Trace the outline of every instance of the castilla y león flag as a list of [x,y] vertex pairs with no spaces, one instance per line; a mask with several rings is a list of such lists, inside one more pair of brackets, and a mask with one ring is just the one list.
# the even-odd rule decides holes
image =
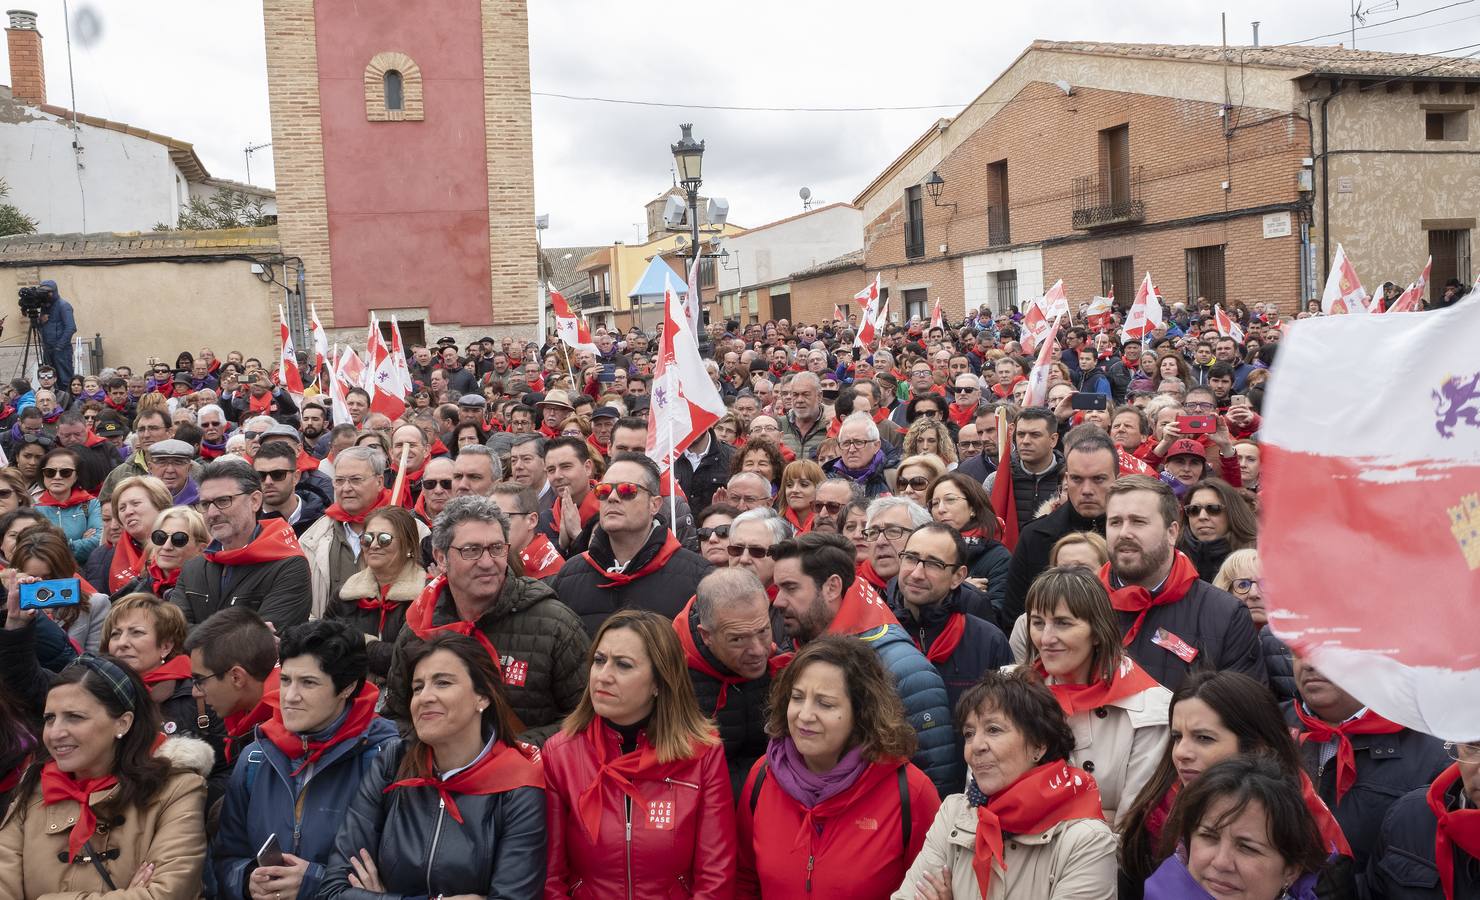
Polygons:
[[[1395,317],[1341,316],[1297,322],[1282,343],[1264,408],[1261,548],[1270,621],[1274,631],[1336,683],[1385,718],[1442,738],[1469,741],[1480,735],[1480,493],[1480,355],[1475,354],[1473,336],[1480,331],[1480,303],[1462,304],[1422,315]],[[1378,358],[1395,361],[1401,371],[1369,364]]]
[[704,367],[695,336],[689,328],[684,306],[670,279],[665,287],[664,304],[665,316],[662,328],[661,347],[653,374],[649,412],[650,423],[646,451],[663,472],[670,469],[676,456],[714,424],[725,412],[725,405]]

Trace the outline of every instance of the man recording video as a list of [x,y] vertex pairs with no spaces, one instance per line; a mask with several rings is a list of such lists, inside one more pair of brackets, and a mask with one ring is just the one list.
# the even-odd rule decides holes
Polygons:
[[[72,305],[60,296],[55,280],[44,280],[38,285],[38,289],[46,292],[50,297],[49,303],[42,298],[32,323],[39,331],[43,352],[42,362],[55,370],[58,384],[69,385],[74,373],[72,343],[76,330],[76,325]],[[22,309],[30,316],[31,310],[22,302]]]

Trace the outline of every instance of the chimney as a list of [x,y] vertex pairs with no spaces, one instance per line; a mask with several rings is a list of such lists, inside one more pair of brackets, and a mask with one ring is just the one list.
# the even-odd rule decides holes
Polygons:
[[23,104],[36,106],[46,103],[45,77],[42,47],[42,36],[37,29],[36,13],[23,10],[8,10],[9,25],[6,29],[12,90],[15,100]]

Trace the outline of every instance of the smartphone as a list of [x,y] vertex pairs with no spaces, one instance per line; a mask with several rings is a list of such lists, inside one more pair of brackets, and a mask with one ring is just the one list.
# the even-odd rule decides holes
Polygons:
[[615,378],[615,365],[611,364],[605,364],[602,368],[597,377],[598,383],[607,384],[614,382]]
[[1090,392],[1077,392],[1071,395],[1071,408],[1075,410],[1106,410],[1108,398],[1105,394]]
[[1176,419],[1178,431],[1183,435],[1211,435],[1217,431],[1216,418],[1209,416],[1180,416]]
[[285,861],[275,832],[266,839],[256,855],[257,866],[267,866],[278,867],[283,866]]
[[21,609],[36,610],[79,605],[81,601],[80,581],[76,577],[72,578],[40,581],[19,585],[19,605]]
[[1246,396],[1242,394],[1235,394],[1230,397],[1229,404],[1230,408],[1235,407],[1249,407],[1252,405],[1250,399]]

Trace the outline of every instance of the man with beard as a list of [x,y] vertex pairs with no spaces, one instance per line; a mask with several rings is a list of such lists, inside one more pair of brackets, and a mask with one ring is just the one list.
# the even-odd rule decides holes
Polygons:
[[827,533],[838,533],[838,521],[844,508],[856,500],[864,500],[862,488],[855,481],[835,476],[826,478],[818,487],[813,503],[814,517],[812,530]]
[[1121,478],[1110,487],[1106,504],[1106,539],[1112,556],[1100,574],[1118,614],[1127,652],[1159,683],[1175,692],[1193,670],[1235,670],[1268,683],[1257,631],[1247,609],[1232,595],[1200,580],[1193,562],[1174,548],[1181,531],[1178,502],[1170,487],[1158,480],[1134,475]]
[[318,403],[306,400],[300,411],[301,426],[300,431],[303,437],[305,445],[309,448],[309,452],[322,459],[325,451],[319,447],[320,439],[327,433],[328,425],[328,419],[324,407]]

